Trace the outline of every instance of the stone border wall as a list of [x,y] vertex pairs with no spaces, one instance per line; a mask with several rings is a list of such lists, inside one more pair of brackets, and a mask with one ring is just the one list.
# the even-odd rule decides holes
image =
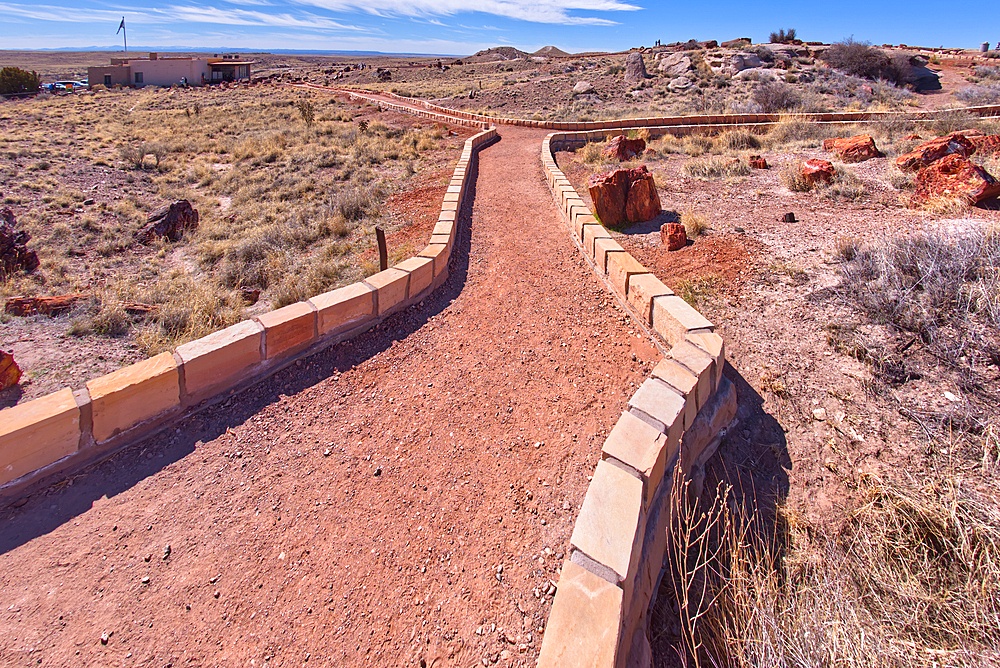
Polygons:
[[746,127],[756,124],[772,124],[785,120],[815,123],[830,123],[851,124],[906,116],[919,120],[929,120],[942,113],[960,111],[983,117],[1000,116],[1000,105],[988,105],[951,110],[931,110],[907,112],[863,112],[776,114],[725,114],[632,118],[603,121],[578,122],[542,121],[490,116],[452,109],[416,98],[408,98],[394,93],[309,84],[291,84],[299,87],[345,95],[355,100],[363,100],[384,105],[397,110],[424,115],[408,106],[393,105],[382,100],[371,100],[372,96],[379,95],[407,102],[411,105],[421,106],[430,112],[426,117],[457,119],[482,124],[476,127],[488,127],[492,125],[510,125],[564,131],[614,130],[685,126],[693,127],[718,126],[720,132],[730,126]]
[[456,239],[458,213],[469,189],[475,152],[498,137],[494,127],[467,139],[444,198],[442,209],[427,246],[415,256],[359,282],[274,310],[90,381],[77,390],[65,389],[0,411],[0,500],[7,499],[56,476],[62,476],[107,456],[139,438],[145,437],[185,414],[198,410],[266,377],[302,357],[366,331],[392,313],[423,299],[447,279],[452,250]]
[[541,158],[548,184],[575,239],[594,268],[637,319],[661,339],[670,349],[629,401],[628,407],[608,436],[576,522],[543,639],[537,668],[612,667],[648,665],[648,612],[659,582],[668,536],[673,471],[679,465],[684,474],[700,482],[704,464],[715,451],[736,413],[735,388],[722,374],[725,361],[724,343],[712,324],[640,264],[600,225],[555,162],[553,150],[604,135],[597,131],[585,135],[552,133],[543,141]]

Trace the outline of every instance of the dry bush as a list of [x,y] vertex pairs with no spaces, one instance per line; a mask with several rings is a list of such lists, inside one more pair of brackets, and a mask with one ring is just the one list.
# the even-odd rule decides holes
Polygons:
[[788,147],[795,145],[806,147],[820,146],[822,140],[847,133],[851,129],[840,127],[833,127],[799,120],[793,117],[782,117],[778,122],[772,125],[763,139],[763,143],[771,148]]
[[759,149],[761,145],[760,139],[754,134],[748,130],[742,129],[737,129],[733,130],[728,130],[717,137],[717,143],[730,151],[743,151]]
[[704,232],[710,229],[710,225],[705,217],[697,213],[689,211],[682,211],[680,221],[684,226],[686,235],[688,239],[694,239]]
[[694,159],[684,163],[683,170],[686,175],[695,178],[705,179],[730,178],[749,175],[751,171],[749,164],[742,160],[735,158],[716,156]]
[[764,113],[774,113],[793,109],[800,105],[801,98],[798,92],[790,85],[780,82],[769,81],[757,85],[752,94],[753,101],[758,104]]
[[821,58],[833,67],[850,75],[872,80],[883,80],[898,84],[906,82],[910,71],[909,54],[895,52],[892,56],[867,42],[859,42],[851,39],[834,44],[822,54]]
[[782,183],[792,192],[809,192],[813,187],[802,174],[801,168],[798,163],[792,163],[787,165],[782,169],[781,176]]
[[[865,480],[863,503],[834,529],[806,524],[778,510],[777,518],[762,517],[756,507],[741,509],[731,489],[722,483],[713,496],[693,504],[687,482],[675,475],[671,527],[667,555],[668,575],[680,628],[677,650],[684,665],[759,668],[795,666],[981,666],[1000,662],[1000,516],[990,493],[956,479],[920,486]],[[665,602],[660,602],[659,618],[664,618]]]

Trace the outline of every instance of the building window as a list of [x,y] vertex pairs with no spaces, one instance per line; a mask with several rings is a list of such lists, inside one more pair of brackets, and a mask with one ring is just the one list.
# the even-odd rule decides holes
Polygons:
[[143,77],[143,73],[141,72],[135,72],[135,82],[136,84],[140,84],[144,83]]
[[212,79],[215,80],[221,80],[222,78],[222,72],[218,70],[213,70],[212,73]]
[[109,87],[112,83],[112,79],[111,75],[104,75],[104,85]]

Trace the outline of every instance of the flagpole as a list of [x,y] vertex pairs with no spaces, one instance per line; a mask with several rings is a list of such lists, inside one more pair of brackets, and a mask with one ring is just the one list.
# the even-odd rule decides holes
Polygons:
[[[124,51],[124,55],[127,60],[127,29],[123,28]],[[123,19],[123,27],[124,25],[124,17]]]

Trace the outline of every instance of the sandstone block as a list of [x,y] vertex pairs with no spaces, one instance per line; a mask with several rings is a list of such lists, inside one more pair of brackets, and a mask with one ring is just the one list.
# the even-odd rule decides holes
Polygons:
[[443,273],[447,267],[450,256],[449,248],[447,244],[439,243],[430,243],[424,250],[419,253],[419,257],[425,257],[431,259],[433,263],[433,274],[435,278]]
[[699,380],[696,392],[696,402],[699,410],[703,407],[714,390],[716,374],[714,372],[715,362],[711,355],[686,340],[673,346],[668,356],[691,371]]
[[432,235],[445,235],[449,237],[453,236],[456,226],[455,221],[439,220],[436,224],[432,232]]
[[646,324],[652,324],[652,300],[656,297],[675,294],[657,278],[652,273],[633,275],[628,283],[628,300],[630,304],[639,314]]
[[588,225],[599,225],[598,220],[588,211],[579,215],[575,219],[571,219],[571,227],[578,238],[582,240],[583,238],[583,228]]
[[628,402],[629,409],[666,435],[669,443],[679,439],[683,429],[684,421],[683,417],[686,407],[683,397],[663,382],[654,378],[646,379]]
[[169,411],[180,408],[180,379],[177,363],[168,351],[90,381],[85,383],[91,399],[94,439],[98,442],[106,441],[115,435]]
[[348,327],[374,315],[375,303],[375,290],[361,282],[357,282],[341,288],[318,295],[308,300],[316,310],[318,336],[323,337]]
[[643,498],[643,481],[603,459],[598,463],[576,522],[571,538],[571,545],[587,556],[612,570],[623,590],[623,599],[628,605],[635,579],[644,531]]
[[317,339],[317,311],[309,302],[298,302],[258,316],[256,320],[265,328],[265,357],[269,360],[290,355],[301,350]]
[[605,459],[612,457],[634,469],[641,477],[644,484],[643,509],[648,511],[649,505],[663,478],[666,463],[678,452],[679,441],[669,442],[665,434],[629,412],[625,411],[605,441],[601,455]]
[[645,267],[638,262],[629,253],[613,253],[608,257],[607,266],[607,275],[613,286],[625,297],[628,293],[630,279],[636,275],[649,273]]
[[570,666],[584,668],[616,668],[620,628],[623,616],[622,590],[580,566],[567,560],[563,565],[557,591],[548,619],[536,668],[566,668]]
[[586,253],[592,258],[594,257],[594,243],[596,238],[605,238],[610,239],[611,235],[601,226],[595,222],[592,224],[584,224],[582,227],[583,231],[582,238],[583,245]]
[[428,288],[433,280],[434,274],[433,270],[434,266],[433,260],[417,256],[410,258],[395,265],[395,268],[405,271],[410,275],[408,286],[407,299],[415,297]]
[[594,258],[595,263],[602,272],[607,275],[608,267],[608,257],[612,255],[625,253],[624,248],[613,239],[609,238],[596,238],[594,244],[595,247]]
[[188,405],[194,404],[229,389],[240,381],[249,377],[254,367],[263,361],[263,328],[256,321],[245,321],[182,345],[175,350],[181,359],[184,371],[184,403]]
[[680,458],[685,474],[690,474],[692,469],[723,429],[727,427],[736,416],[737,404],[735,388],[728,379],[723,378],[718,390],[712,396],[710,400],[699,412],[698,416],[690,428],[685,432],[681,441]]
[[700,332],[690,332],[687,336],[687,340],[702,350],[711,355],[714,361],[714,385],[717,387],[722,375],[725,363],[725,352],[724,341],[721,336],[714,332],[698,331]]
[[80,411],[70,389],[65,388],[39,398],[0,410],[0,486],[5,484],[37,469],[52,463],[77,451],[80,439]]
[[652,308],[652,323],[655,330],[668,344],[672,346],[685,339],[689,331],[699,329],[711,329],[715,326],[681,298],[673,295],[654,297]]
[[377,302],[379,315],[383,314],[406,300],[409,276],[407,272],[394,268],[390,268],[365,279],[367,283],[377,290],[378,295]]
[[660,379],[681,395],[685,405],[682,429],[686,431],[693,422],[698,412],[697,399],[697,390],[699,378],[688,369],[669,358],[663,358],[654,368],[652,372],[653,377]]

